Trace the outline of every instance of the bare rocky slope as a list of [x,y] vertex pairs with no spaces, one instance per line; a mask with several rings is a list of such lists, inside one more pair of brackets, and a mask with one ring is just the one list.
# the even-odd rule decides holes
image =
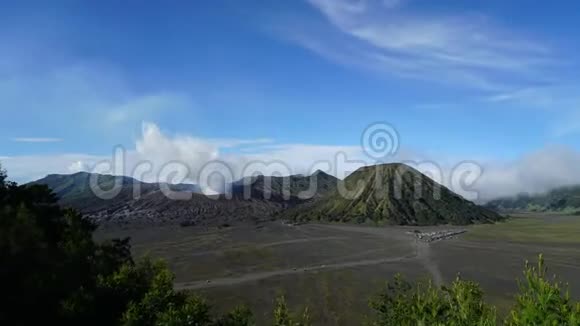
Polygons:
[[[317,220],[326,220],[350,222],[381,221],[393,224],[428,225],[449,223],[456,224],[482,223],[500,220],[501,216],[464,199],[415,170],[403,164],[386,164],[361,168],[342,181],[319,170],[311,176],[298,175],[283,177],[260,176],[243,179],[231,185],[231,191],[228,195],[208,196],[199,193],[199,188],[194,185],[170,185],[171,190],[179,192],[179,199],[168,197],[160,184],[140,182],[131,178],[81,173],[70,175],[51,175],[32,183],[48,185],[59,196],[61,205],[76,208],[103,226],[143,226],[173,224],[188,225],[222,225],[245,221],[256,221],[272,219]],[[89,182],[92,176],[103,190],[112,189],[115,179],[121,185],[119,193],[111,199],[101,199],[91,191]],[[352,198],[343,196],[342,188],[350,190]]]
[[[312,176],[297,175],[285,177],[271,177],[259,176],[241,180],[232,185],[231,195],[207,196],[199,193],[199,186],[183,184],[168,185],[171,190],[177,192],[177,197],[168,197],[159,184],[141,182],[128,177],[105,175],[96,175],[82,172],[70,175],[51,175],[29,184],[45,184],[57,194],[61,205],[77,209],[103,226],[142,226],[172,224],[191,225],[220,225],[234,223],[240,221],[255,221],[270,219],[283,210],[320,197],[335,188],[338,178],[317,170]],[[92,176],[102,190],[112,190],[116,181],[120,188],[119,193],[111,199],[101,199],[91,190],[90,183]],[[312,190],[310,185],[318,185]]]

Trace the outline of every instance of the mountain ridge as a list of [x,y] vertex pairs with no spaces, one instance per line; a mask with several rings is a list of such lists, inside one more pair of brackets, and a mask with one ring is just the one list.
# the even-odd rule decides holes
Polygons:
[[[160,224],[205,225],[239,221],[255,221],[278,218],[300,220],[330,220],[346,222],[383,221],[390,224],[404,224],[415,225],[484,223],[500,220],[501,216],[464,199],[411,167],[400,163],[390,163],[359,168],[342,181],[324,171],[316,171],[312,175],[268,176],[256,176],[241,179],[231,184],[232,193],[208,196],[192,191],[193,185],[169,185],[173,187],[188,189],[177,193],[185,198],[168,198],[159,184],[142,182],[129,177],[105,175],[97,175],[98,185],[105,189],[111,189],[115,178],[121,178],[121,188],[117,196],[109,200],[97,198],[88,187],[90,173],[78,173],[70,175],[50,175],[29,184],[47,184],[60,198],[60,204],[78,209],[87,216],[102,224]],[[353,198],[345,198],[340,190],[349,190]],[[137,185],[140,192],[136,198],[135,192]],[[360,182],[364,182],[364,187],[360,187]]]
[[232,184],[232,194],[239,198],[255,198],[268,199],[276,201],[293,201],[308,200],[321,197],[334,188],[339,181],[339,179],[318,169],[311,176],[306,176],[301,174],[285,176],[267,176],[261,175],[243,178]]

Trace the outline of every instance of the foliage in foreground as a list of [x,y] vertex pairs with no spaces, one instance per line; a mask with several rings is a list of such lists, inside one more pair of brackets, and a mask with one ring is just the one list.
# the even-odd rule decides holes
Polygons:
[[462,280],[458,278],[448,287],[437,288],[430,283],[419,283],[413,285],[405,280],[398,274],[392,282],[388,282],[384,290],[375,298],[371,300],[370,304],[377,314],[377,319],[372,325],[479,325],[484,326],[495,325],[496,316],[495,309],[483,302],[483,293],[477,283]]
[[[425,284],[420,282],[414,285],[406,281],[398,274],[392,282],[388,282],[384,290],[369,303],[376,313],[376,319],[372,324],[376,326],[389,325],[453,325],[458,326],[481,325],[495,325],[499,324],[495,308],[483,302],[483,292],[478,284],[458,278],[448,287],[444,286],[437,288],[430,283]],[[544,258],[540,255],[536,267],[526,262],[523,274],[523,279],[518,281],[519,287],[519,292],[516,296],[516,303],[502,324],[512,326],[537,325],[580,325],[580,302],[572,302],[569,292],[563,284],[554,277],[548,278]]]
[[[93,241],[92,236],[95,226],[74,211],[61,209],[56,203],[56,198],[46,186],[19,186],[6,180],[6,174],[0,168],[0,272],[0,324],[20,324],[141,325],[177,326],[181,325],[244,326],[255,325],[253,314],[247,307],[240,307],[220,317],[211,313],[211,306],[199,296],[173,290],[173,276],[164,263],[145,258],[135,263],[131,256],[128,238],[100,244]],[[497,325],[496,309],[483,301],[483,292],[477,283],[456,279],[451,285],[438,288],[429,283],[411,284],[398,275],[369,304],[376,314],[370,323],[375,326],[390,325]],[[515,305],[503,323],[510,326],[531,325],[580,325],[580,303],[572,301],[566,287],[555,279],[549,278],[541,255],[537,267],[526,263]],[[311,324],[308,309],[301,314],[290,311],[283,296],[275,301],[272,322],[273,326],[306,326]]]
[[[485,326],[490,326],[499,324],[496,314],[496,309],[483,301],[483,292],[478,284],[458,278],[448,287],[444,286],[437,288],[430,283],[418,283],[414,285],[406,281],[399,274],[392,282],[388,282],[384,290],[369,303],[376,313],[376,319],[372,324],[376,326],[389,325],[441,325],[464,326],[474,325]],[[537,325],[580,325],[580,302],[572,302],[569,292],[562,283],[555,278],[548,278],[543,256],[541,254],[536,267],[527,262],[523,273],[524,278],[518,282],[520,289],[516,297],[516,303],[502,324],[512,326]]]
[[[91,237],[96,226],[75,211],[59,207],[55,195],[44,185],[20,186],[7,180],[5,171],[0,169],[0,284],[2,290],[0,297],[0,325],[9,324],[29,325],[44,324],[115,325],[156,325],[171,326],[184,325],[247,326],[255,324],[252,313],[247,307],[240,307],[222,316],[214,316],[210,313],[211,307],[200,297],[173,290],[174,276],[163,263],[146,258],[134,263],[130,252],[129,239],[116,240],[106,243],[95,243]],[[279,299],[275,306],[276,325],[306,325],[297,319],[289,312],[283,299]]]
[[523,280],[519,280],[519,294],[516,295],[516,304],[507,319],[505,325],[580,325],[580,302],[571,302],[569,290],[554,276],[551,280],[548,277],[547,271],[542,254],[540,256],[537,266],[532,266],[527,262],[525,267]]

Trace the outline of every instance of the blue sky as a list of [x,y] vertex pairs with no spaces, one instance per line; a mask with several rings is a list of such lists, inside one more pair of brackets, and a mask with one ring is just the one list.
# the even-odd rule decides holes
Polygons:
[[0,104],[4,124],[0,130],[0,156],[18,180],[29,180],[51,172],[66,172],[72,163],[110,155],[114,144],[133,150],[142,139],[144,122],[152,123],[168,140],[192,139],[213,144],[217,155],[234,155],[248,149],[265,153],[303,146],[311,151],[318,147],[350,148],[359,144],[362,130],[373,121],[387,121],[399,131],[402,150],[439,160],[480,160],[516,170],[536,152],[551,154],[554,147],[575,159],[580,148],[580,39],[580,2],[564,0],[552,5],[527,1],[434,1],[394,0],[372,1],[324,0],[296,1],[176,1],[171,3],[150,1],[3,1],[0,5]]

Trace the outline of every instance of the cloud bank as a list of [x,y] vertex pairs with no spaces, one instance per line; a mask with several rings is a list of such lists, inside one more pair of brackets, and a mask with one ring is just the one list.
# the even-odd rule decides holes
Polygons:
[[[377,163],[366,156],[360,146],[336,146],[305,144],[280,144],[268,139],[207,139],[184,135],[170,135],[162,131],[155,123],[144,123],[141,135],[132,149],[115,148],[109,155],[64,154],[60,155],[2,157],[0,162],[9,172],[11,178],[20,182],[35,180],[51,173],[72,173],[82,171],[128,175],[144,181],[177,183],[181,182],[200,183],[200,175],[215,174],[217,178],[205,179],[203,186],[208,193],[224,191],[224,184],[254,174],[275,175],[310,174],[320,168],[342,179],[361,166]],[[563,185],[580,184],[580,152],[564,146],[549,146],[511,161],[488,160],[484,161],[473,161],[484,171],[469,189],[478,192],[478,202],[525,192],[538,194]],[[454,168],[464,162],[442,155],[438,157],[404,149],[389,159],[423,167],[434,164],[439,167],[443,174],[440,182],[450,187],[452,182],[450,178]]]
[[580,184],[580,152],[571,148],[563,146],[549,146],[534,152],[529,153],[518,159],[510,162],[487,162],[483,164],[484,172],[476,187],[480,192],[481,198],[485,200],[499,197],[510,196],[525,192],[531,194],[544,192],[560,186]]

